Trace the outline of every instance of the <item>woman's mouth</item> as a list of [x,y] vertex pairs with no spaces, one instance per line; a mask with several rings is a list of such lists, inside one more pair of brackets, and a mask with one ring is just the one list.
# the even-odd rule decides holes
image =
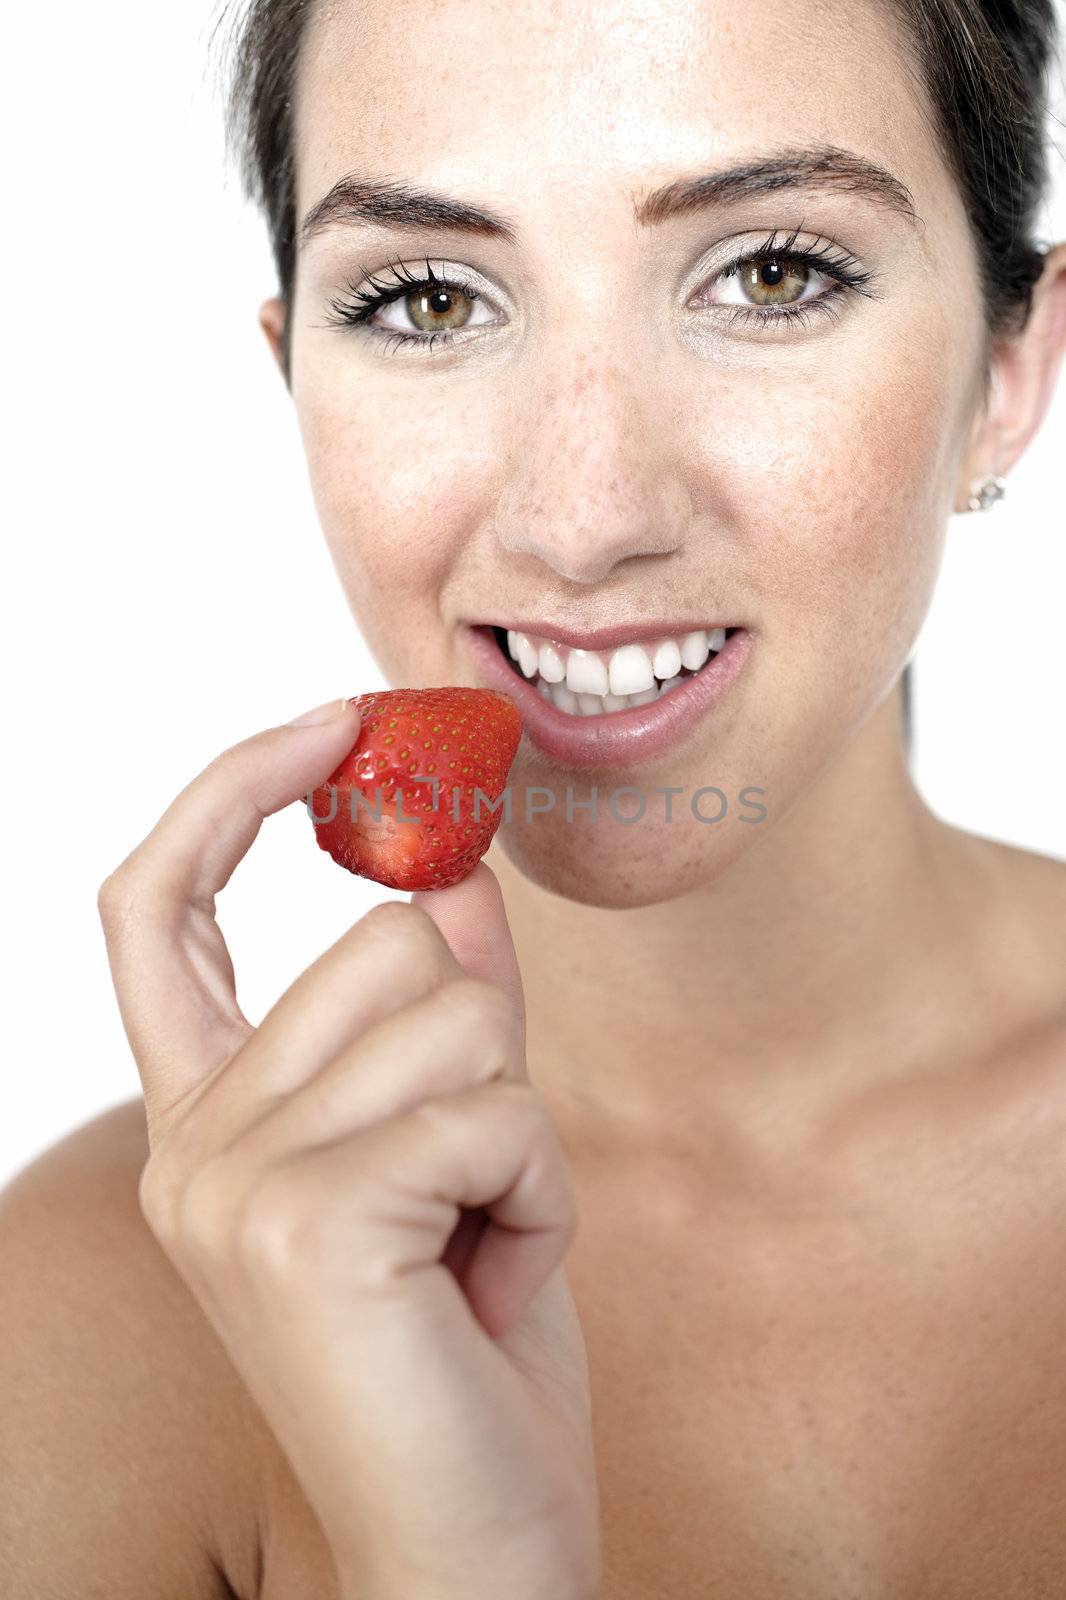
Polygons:
[[471,625],[464,631],[490,685],[510,693],[521,711],[526,732],[543,751],[571,765],[620,765],[658,755],[682,738],[723,695],[747,657],[752,637],[745,628],[711,621],[703,626],[634,639],[632,631],[620,630],[623,642],[610,639],[606,649],[563,643],[557,636],[494,624]]
[[577,716],[612,714],[649,704],[697,674],[722,649],[734,629],[715,625],[646,643],[629,643],[612,651],[572,648],[535,635],[493,627],[498,646],[509,658],[515,670],[532,683],[537,692],[565,714]]

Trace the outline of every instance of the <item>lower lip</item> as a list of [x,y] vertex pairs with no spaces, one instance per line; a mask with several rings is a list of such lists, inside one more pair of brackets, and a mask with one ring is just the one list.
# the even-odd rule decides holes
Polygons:
[[720,704],[739,674],[750,652],[751,635],[740,627],[728,637],[723,648],[692,677],[648,705],[586,717],[563,712],[536,692],[532,681],[512,670],[504,659],[491,628],[478,626],[465,628],[473,654],[490,686],[508,693],[518,706],[527,735],[542,752],[573,767],[623,766],[660,756],[683,740],[713,708]]

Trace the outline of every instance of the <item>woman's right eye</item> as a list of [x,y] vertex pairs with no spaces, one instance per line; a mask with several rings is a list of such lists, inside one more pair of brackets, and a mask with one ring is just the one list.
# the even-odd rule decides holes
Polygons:
[[[334,297],[329,302],[331,325],[359,327],[391,344],[413,344],[432,348],[435,343],[446,343],[468,328],[484,326],[491,318],[479,322],[473,321],[477,306],[487,307],[487,302],[475,288],[458,277],[435,273],[427,260],[426,277],[412,278],[404,268],[393,266],[399,279],[382,283],[370,277],[362,287],[348,286],[348,295]],[[408,328],[378,321],[378,313],[393,305],[409,322]]]

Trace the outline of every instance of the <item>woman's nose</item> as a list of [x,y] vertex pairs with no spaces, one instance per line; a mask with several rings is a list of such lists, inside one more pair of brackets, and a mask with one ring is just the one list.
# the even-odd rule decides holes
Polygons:
[[589,585],[601,582],[617,564],[635,556],[668,554],[681,548],[693,513],[682,473],[670,456],[678,437],[662,396],[649,380],[647,366],[624,366],[606,354],[598,359],[583,358],[567,376],[545,374],[508,408],[508,427],[514,441],[496,511],[495,526],[500,545],[509,552],[535,557],[568,581]]

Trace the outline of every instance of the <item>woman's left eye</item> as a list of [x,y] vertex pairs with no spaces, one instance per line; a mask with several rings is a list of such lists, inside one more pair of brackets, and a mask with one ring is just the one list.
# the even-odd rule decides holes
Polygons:
[[724,276],[720,275],[715,281],[721,281],[727,289],[734,288],[737,297],[704,303],[724,305],[764,306],[775,311],[782,311],[820,297],[817,293],[807,293],[818,288],[817,279],[825,280],[827,275],[795,258],[778,256],[747,259]]
[[[720,284],[737,296],[730,300],[707,300],[702,290],[696,309],[718,313],[729,326],[757,327],[808,325],[813,314],[838,314],[848,290],[873,296],[868,286],[874,278],[848,252],[829,247],[795,248],[795,232],[778,246],[774,232],[759,249],[735,257],[712,276],[709,290]],[[426,259],[424,276],[412,276],[404,266],[389,262],[396,279],[382,283],[369,276],[360,287],[349,282],[346,294],[330,298],[327,325],[362,328],[384,342],[385,351],[407,344],[426,350],[464,338],[467,330],[492,324],[491,316],[477,320],[477,310],[488,305],[477,289],[458,278],[436,273]],[[378,321],[378,313],[393,305],[409,323],[408,328]],[[829,285],[818,290],[817,279]]]
[[849,290],[875,297],[870,287],[875,275],[862,269],[857,260],[848,252],[820,240],[810,248],[796,248],[797,229],[779,244],[775,232],[757,249],[735,257],[715,273],[709,288],[722,284],[733,298],[722,300],[705,300],[701,292],[698,305],[723,312],[728,326],[756,327],[808,325],[813,314],[838,315]]

